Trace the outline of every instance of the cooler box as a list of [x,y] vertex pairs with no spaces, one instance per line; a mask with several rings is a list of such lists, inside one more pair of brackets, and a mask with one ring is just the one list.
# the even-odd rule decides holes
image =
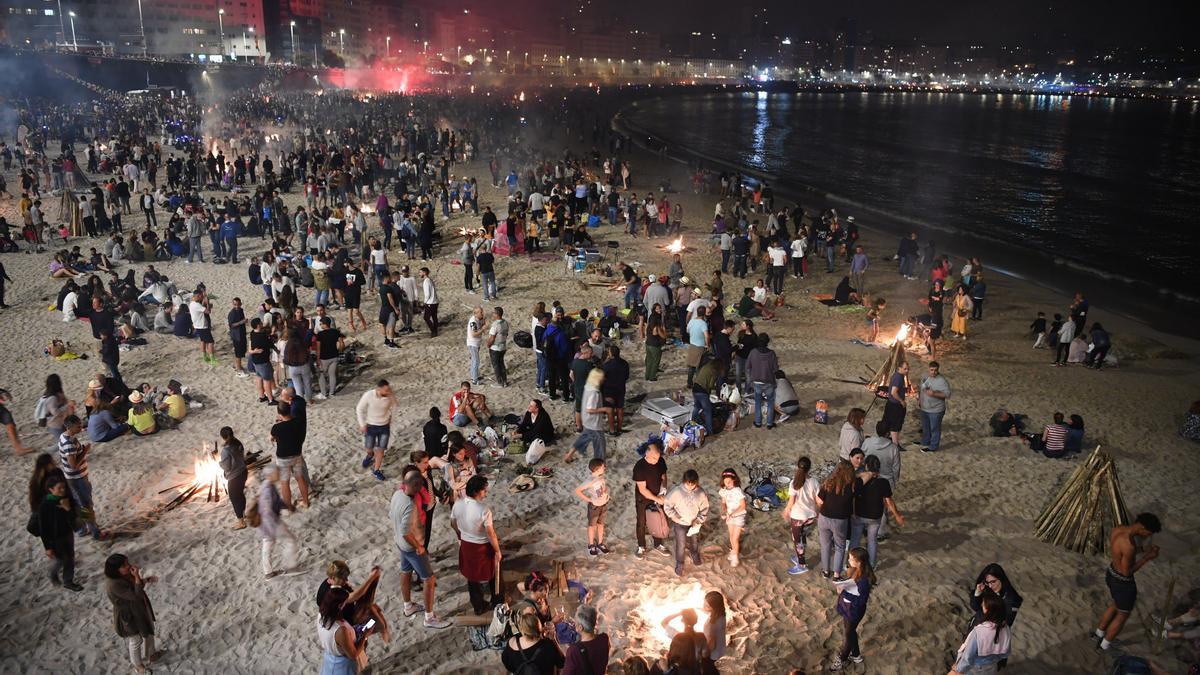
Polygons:
[[647,399],[640,408],[640,415],[661,424],[666,423],[679,427],[687,423],[692,415],[692,408],[678,404],[673,399],[661,398]]
[[578,250],[577,255],[581,258],[585,259],[587,263],[596,263],[601,261],[602,255],[598,248],[583,248]]

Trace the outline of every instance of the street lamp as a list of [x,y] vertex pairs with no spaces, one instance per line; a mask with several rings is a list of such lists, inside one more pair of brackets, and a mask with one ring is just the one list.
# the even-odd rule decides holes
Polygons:
[[220,8],[218,11],[219,26],[220,32],[220,40],[221,44],[220,53],[223,54],[224,46],[223,19],[225,12],[225,8]]
[[63,17],[62,5],[61,0],[57,0],[59,21],[60,21],[60,33],[65,44],[65,25]]
[[72,34],[72,39],[73,49],[76,53],[78,50],[78,45],[76,35],[74,19],[76,15],[75,11],[70,11],[69,14],[71,28]]
[[296,62],[296,49],[294,31],[296,25],[296,21],[292,20],[290,23],[291,49],[292,55],[292,61],[294,65]]
[[339,39],[340,51],[343,57],[344,55],[344,39],[345,29],[339,29]]
[[147,48],[146,37],[144,29],[142,6],[142,1],[138,0],[139,24],[141,36],[143,44],[143,57],[147,57]]
[[390,43],[391,37],[387,35],[386,40],[385,57],[390,58]]

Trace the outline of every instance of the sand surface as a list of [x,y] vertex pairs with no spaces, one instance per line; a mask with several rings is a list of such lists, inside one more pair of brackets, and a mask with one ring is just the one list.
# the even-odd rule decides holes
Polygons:
[[[102,562],[111,551],[124,552],[160,581],[147,589],[156,609],[158,642],[169,654],[156,672],[314,673],[320,666],[313,597],[328,559],[347,559],[357,581],[376,563],[385,569],[378,600],[392,623],[394,640],[369,646],[375,672],[501,672],[498,652],[471,652],[464,628],[430,631],[400,613],[398,561],[386,512],[398,469],[416,442],[429,405],[442,406],[467,371],[463,319],[482,296],[464,293],[454,246],[444,246],[429,265],[440,288],[443,332],[433,340],[422,330],[401,339],[401,350],[383,350],[377,330],[356,335],[375,363],[333,400],[311,404],[305,455],[321,492],[310,510],[286,518],[301,541],[305,575],[264,581],[259,570],[259,537],[252,528],[234,533],[229,503],[195,503],[148,520],[145,516],[166,499],[156,492],[187,477],[198,447],[228,423],[250,450],[269,451],[270,408],[256,404],[252,381],[234,377],[224,318],[231,297],[259,299],[242,266],[158,264],[183,289],[203,280],[214,297],[219,366],[204,365],[194,342],[151,334],[149,344],[121,355],[127,382],[181,380],[209,402],[177,431],[99,445],[89,463],[101,525],[129,525],[143,532],[108,544],[78,542],[79,595],[50,587],[39,542],[24,532],[30,457],[13,458],[4,439],[0,462],[10,488],[0,493],[0,513],[9,524],[0,534],[0,572],[11,581],[0,594],[0,672],[121,673],[128,667],[103,590]],[[879,581],[860,632],[866,663],[848,672],[945,673],[969,621],[968,592],[979,569],[1000,561],[1025,599],[1013,636],[1012,673],[1101,673],[1110,664],[1085,637],[1108,601],[1102,575],[1107,561],[1052,547],[1032,537],[1033,521],[1078,460],[1055,461],[1036,456],[1015,440],[987,438],[987,419],[1000,405],[1027,414],[1039,428],[1057,410],[1086,418],[1088,445],[1103,444],[1116,458],[1129,508],[1162,516],[1162,556],[1139,573],[1143,597],[1123,636],[1134,653],[1149,652],[1142,625],[1166,600],[1166,586],[1174,579],[1176,598],[1193,586],[1200,570],[1200,517],[1187,504],[1195,490],[1200,453],[1176,434],[1184,412],[1196,396],[1199,344],[1159,334],[1093,307],[1092,317],[1109,326],[1122,367],[1104,371],[1050,367],[1051,352],[1033,350],[1024,332],[1038,310],[1064,313],[1070,300],[1019,280],[990,275],[986,318],[938,358],[954,389],[940,455],[907,452],[896,500],[909,525],[880,547]],[[635,447],[653,425],[631,414],[633,431],[610,441],[609,555],[595,560],[586,555],[583,506],[571,495],[587,468],[562,462],[562,443],[544,461],[556,474],[529,494],[509,494],[514,465],[492,466],[491,504],[510,569],[548,566],[552,559],[572,560],[582,581],[595,591],[603,628],[614,640],[613,663],[631,652],[659,656],[666,650],[645,623],[648,607],[701,589],[725,592],[732,614],[724,672],[783,673],[793,667],[821,670],[842,639],[832,586],[817,574],[787,576],[790,536],[778,512],[752,515],[743,542],[743,565],[729,568],[724,527],[714,516],[702,532],[704,564],[678,581],[667,557],[635,558],[631,472]],[[830,292],[843,273],[828,274],[814,261],[815,275],[786,282],[788,305],[766,330],[802,401],[802,414],[773,431],[748,428],[721,434],[702,449],[667,459],[673,484],[687,467],[697,469],[716,507],[716,480],[722,468],[755,459],[788,470],[802,453],[821,463],[836,456],[838,431],[850,407],[870,404],[869,392],[851,382],[882,362],[885,352],[849,341],[862,333],[862,315],[832,312],[809,297]],[[60,373],[72,398],[82,400],[90,374],[101,369],[87,323],[63,324],[49,306],[62,282],[45,276],[49,254],[5,254],[9,310],[0,310],[1,385],[15,394],[14,412],[26,443],[41,450],[53,442],[31,419],[46,374]],[[621,295],[565,277],[561,263],[498,260],[501,302],[516,329],[527,329],[533,303],[560,299],[570,308],[621,303]],[[390,379],[404,404],[381,483],[362,470],[353,406],[378,376]],[[882,333],[893,334],[901,318],[918,311],[924,284],[903,281],[879,256],[895,252],[895,242],[866,230],[863,241],[873,260],[869,288],[888,299]],[[438,577],[438,611],[446,616],[470,613],[447,508],[437,508],[431,545]],[[706,281],[719,259],[704,241],[714,198],[674,194],[684,204],[687,275]],[[534,359],[528,349],[509,352],[511,388],[483,388],[497,413],[520,412],[533,394]],[[624,351],[634,371],[628,393],[658,395],[684,386],[682,351],[668,350],[659,382],[643,382],[641,346]],[[595,238],[620,240],[620,257],[657,274],[666,272],[670,257],[642,238],[635,242],[606,225]],[[644,194],[651,176],[671,171],[676,185],[690,185],[680,166],[639,156],[637,193]],[[54,336],[94,353],[88,361],[57,362],[41,352]],[[1170,672],[1183,672],[1182,652],[1171,646],[1155,659]],[[817,398],[830,403],[830,425],[813,424],[810,411]],[[485,184],[481,202],[502,211],[504,196]],[[547,404],[559,428],[571,423],[567,405]],[[243,237],[241,255],[260,252],[265,242]],[[910,418],[903,438],[915,449],[918,421]],[[10,222],[21,222],[13,200],[0,205]],[[377,298],[364,292],[363,314],[374,317]],[[465,167],[487,184],[485,164]],[[877,405],[867,420],[868,431],[883,412]],[[57,216],[57,198],[49,197],[47,216]],[[478,221],[456,215],[452,229]],[[312,290],[301,290],[301,301],[311,307]],[[726,280],[731,297],[742,284]]]

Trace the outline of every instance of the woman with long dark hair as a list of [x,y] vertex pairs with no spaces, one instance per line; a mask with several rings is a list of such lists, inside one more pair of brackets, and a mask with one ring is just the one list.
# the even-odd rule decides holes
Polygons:
[[67,416],[75,412],[75,404],[65,396],[62,380],[58,374],[52,373],[46,377],[43,394],[46,399],[45,408],[45,427],[56,447],[59,439],[64,429],[64,421]]
[[155,618],[152,606],[144,589],[147,584],[158,580],[153,576],[143,578],[140,569],[130,563],[127,557],[121,554],[112,554],[105,560],[106,593],[113,606],[113,622],[117,634],[125,640],[135,672],[140,673],[148,672],[147,664],[153,663],[161,654],[154,649],[154,626]]
[[985,621],[985,615],[983,601],[988,595],[994,595],[1003,601],[1005,608],[1005,622],[1008,627],[1012,625],[1022,604],[1022,598],[1010,581],[1004,569],[997,563],[990,563],[978,574],[970,601],[970,605],[974,613],[970,626],[972,628]]
[[57,466],[52,455],[48,453],[41,453],[36,458],[33,472],[29,482],[28,497],[31,511],[38,511],[48,492],[47,484],[50,478],[56,476],[65,481],[63,471]]
[[308,401],[312,401],[312,374],[310,364],[309,346],[304,339],[304,331],[292,329],[283,349],[283,362],[286,367],[287,376],[291,381],[297,395]]
[[[317,627],[318,641],[322,649],[323,657],[320,675],[356,675],[362,647],[358,639],[354,627],[343,617],[343,608],[350,594],[345,587],[334,587],[328,591],[320,605]],[[364,637],[374,631],[374,626],[364,632]]]
[[822,576],[827,579],[831,577],[836,581],[842,580],[841,574],[844,562],[849,521],[853,512],[853,492],[854,470],[852,464],[846,460],[840,460],[831,474],[821,485],[816,498],[819,514],[817,518],[819,536],[821,547]]
[[979,675],[996,673],[1007,660],[1010,652],[1010,631],[1005,603],[996,595],[990,593],[982,596],[982,621],[975,625],[958,650],[955,664],[948,675]]
[[839,591],[837,609],[843,620],[844,640],[839,654],[835,655],[828,668],[829,671],[841,671],[846,662],[863,663],[863,658],[861,653],[857,629],[865,615],[871,591],[876,582],[876,577],[870,564],[868,551],[860,547],[849,550],[848,561],[848,578],[838,583]]
[[811,476],[811,460],[805,456],[798,458],[795,472],[789,487],[789,499],[783,510],[783,518],[789,523],[795,554],[791,559],[792,565],[787,572],[792,575],[800,575],[808,571],[805,558],[806,542],[809,531],[819,515],[816,499],[820,488],[817,479]]
[[664,309],[660,303],[655,303],[651,309],[645,324],[645,377],[647,381],[657,381],[662,352],[662,348],[668,336],[665,321]]

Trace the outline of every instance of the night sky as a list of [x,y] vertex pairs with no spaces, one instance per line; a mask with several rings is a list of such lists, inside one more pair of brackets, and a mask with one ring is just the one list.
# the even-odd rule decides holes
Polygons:
[[735,24],[742,8],[767,7],[774,34],[823,39],[842,16],[856,18],[859,31],[870,31],[884,41],[900,41],[913,38],[935,41],[979,41],[994,44],[1053,45],[1199,46],[1200,38],[1197,3],[1184,0],[1150,0],[1146,2],[1060,2],[1028,0],[822,0],[661,0],[652,4],[635,0],[614,0],[618,14],[660,33],[676,32],[680,29],[713,31]]

